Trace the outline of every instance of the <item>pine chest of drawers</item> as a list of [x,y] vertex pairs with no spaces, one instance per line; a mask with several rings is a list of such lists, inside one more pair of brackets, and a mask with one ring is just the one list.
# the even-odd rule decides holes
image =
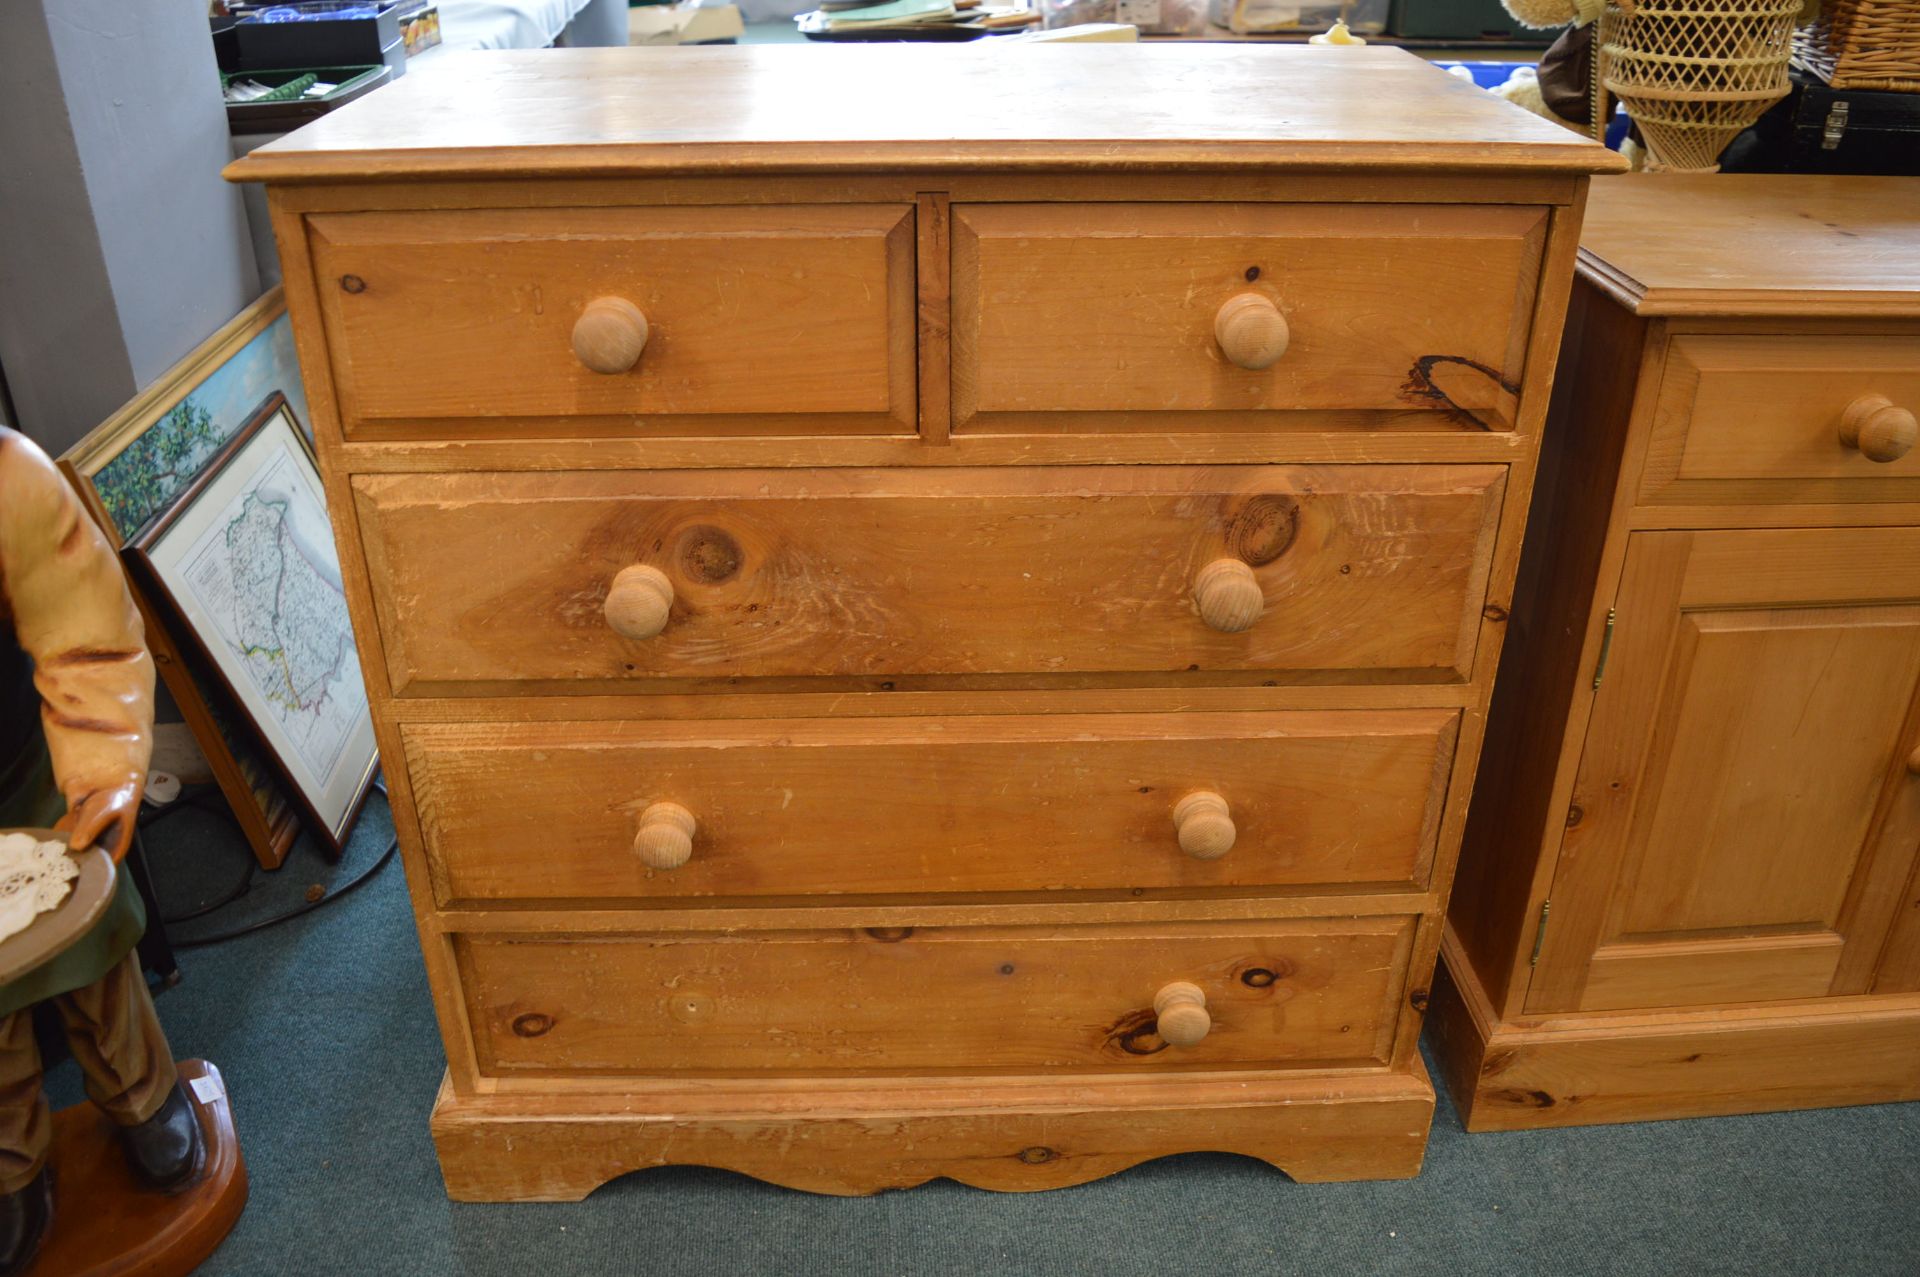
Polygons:
[[238,162],[233,176],[267,181],[315,427],[449,1069],[432,1121],[449,1192],[459,1199],[574,1199],[623,1172],[668,1162],[719,1165],[806,1189],[857,1194],[942,1176],[1004,1190],[1077,1183],[1165,1153],[1213,1148],[1261,1157],[1303,1180],[1408,1175],[1418,1169],[1434,1099],[1415,1047],[1506,615],[1588,173],[1613,167],[1610,155],[1390,49],[1178,48],[615,50],[451,58]]

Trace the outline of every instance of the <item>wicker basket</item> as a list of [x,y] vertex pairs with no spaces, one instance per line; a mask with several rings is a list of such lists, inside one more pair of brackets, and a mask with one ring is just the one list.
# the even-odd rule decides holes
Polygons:
[[1793,61],[1818,75],[1834,88],[1920,92],[1920,3],[1915,0],[1826,0],[1820,19],[1797,34]]
[[1600,17],[1599,81],[1607,93],[1618,99],[1638,126],[1647,149],[1649,170],[1716,172],[1720,154],[1733,139],[1787,93],[1793,29],[1802,7],[1801,0],[1615,0]]

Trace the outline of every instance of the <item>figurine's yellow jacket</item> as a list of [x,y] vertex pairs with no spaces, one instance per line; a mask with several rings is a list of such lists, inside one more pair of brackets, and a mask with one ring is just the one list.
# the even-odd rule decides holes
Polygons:
[[[110,795],[117,819],[100,833],[101,842],[116,851],[138,802],[150,756],[154,677],[140,618],[126,587],[117,557],[45,453],[19,433],[0,426],[0,827],[40,824],[59,813],[60,803],[48,793],[48,773],[71,814],[100,810]],[[0,988],[0,1015],[95,981],[123,957],[145,929],[145,916],[128,875],[122,874],[115,900],[99,924],[80,942],[31,974]],[[37,733],[31,712],[33,697],[21,696],[23,656],[32,660],[39,721]]]

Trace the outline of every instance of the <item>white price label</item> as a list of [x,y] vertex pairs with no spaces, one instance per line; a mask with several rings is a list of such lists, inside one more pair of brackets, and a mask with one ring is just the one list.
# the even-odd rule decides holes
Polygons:
[[1162,19],[1162,0],[1117,0],[1116,22],[1133,25],[1144,29],[1158,26]]

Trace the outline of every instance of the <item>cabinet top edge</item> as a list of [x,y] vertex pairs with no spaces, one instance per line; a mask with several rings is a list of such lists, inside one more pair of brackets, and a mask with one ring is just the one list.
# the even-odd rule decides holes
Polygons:
[[1412,169],[1441,172],[1610,172],[1625,167],[1620,156],[1395,49],[1213,44],[992,47],[899,45],[853,46],[718,46],[518,51],[450,55],[237,160],[225,172],[232,181],[297,182],[722,173],[1019,170],[1140,172],[1269,169]]

